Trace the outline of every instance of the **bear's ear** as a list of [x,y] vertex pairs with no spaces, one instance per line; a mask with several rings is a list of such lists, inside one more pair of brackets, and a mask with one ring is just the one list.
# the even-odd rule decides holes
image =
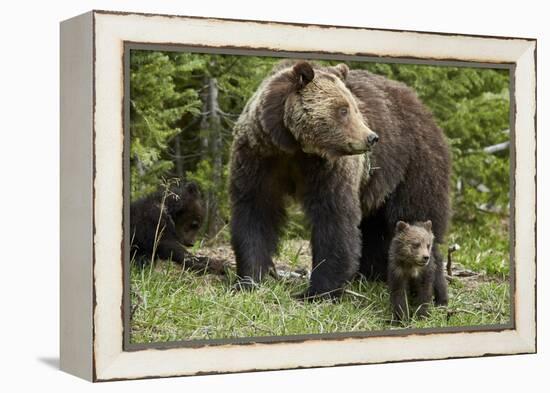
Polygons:
[[285,103],[288,97],[311,81],[313,77],[313,71],[310,65],[306,62],[297,62],[290,70],[277,74],[266,86],[259,108],[259,116],[260,122],[264,131],[269,134],[274,144],[283,151],[292,154],[299,150],[299,144],[284,123],[285,109]]
[[304,61],[300,61],[293,66],[293,71],[296,77],[297,84],[297,88],[300,89],[304,88],[308,84],[314,79],[315,73],[312,67],[308,62]]
[[334,74],[338,77],[343,81],[345,82],[347,78],[349,70],[348,66],[343,63],[341,63],[337,65],[329,68],[330,72]]
[[430,220],[428,220],[424,222],[423,225],[424,226],[426,230],[431,231],[432,227],[432,221]]
[[403,221],[398,221],[396,224],[396,230],[399,232],[404,230],[409,227],[409,226],[410,225]]

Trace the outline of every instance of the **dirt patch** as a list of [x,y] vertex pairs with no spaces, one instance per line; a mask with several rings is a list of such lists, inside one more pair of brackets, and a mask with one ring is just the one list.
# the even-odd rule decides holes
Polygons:
[[[279,254],[274,257],[274,262],[277,270],[280,276],[284,276],[309,277],[311,266],[311,260],[312,256],[309,241],[300,239],[291,239],[283,242],[281,246]],[[474,290],[484,283],[493,282],[502,283],[504,279],[494,276],[488,276],[483,273],[464,268],[460,263],[453,263],[452,268],[452,276],[447,276],[448,281],[456,280],[460,282],[465,288]],[[236,267],[234,252],[229,244],[223,244],[219,245],[206,247],[201,248],[198,254],[204,256],[226,261],[232,268]]]
[[197,254],[201,256],[205,256],[211,258],[225,261],[234,267],[235,265],[235,257],[232,249],[230,245],[218,245],[216,246],[210,246],[201,248]]

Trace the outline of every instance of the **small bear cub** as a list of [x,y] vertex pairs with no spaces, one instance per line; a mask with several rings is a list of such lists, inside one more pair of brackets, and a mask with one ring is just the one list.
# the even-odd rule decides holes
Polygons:
[[158,191],[131,203],[130,210],[132,252],[138,265],[142,266],[158,258],[166,260],[171,260],[182,265],[187,269],[202,272],[221,274],[225,274],[226,264],[222,261],[203,256],[194,255],[186,249],[194,244],[205,214],[204,203],[199,189],[196,183],[188,182],[181,185],[173,185],[167,189]]
[[[437,271],[432,253],[432,248],[434,237],[432,230],[432,222],[429,220],[424,222],[416,222],[411,224],[401,221],[397,222],[394,237],[391,242],[389,250],[388,275],[388,283],[392,308],[393,319],[399,321],[407,320],[411,311],[418,316],[426,316],[428,305],[432,302],[434,289],[434,278]],[[408,300],[409,294],[414,308],[410,310]]]

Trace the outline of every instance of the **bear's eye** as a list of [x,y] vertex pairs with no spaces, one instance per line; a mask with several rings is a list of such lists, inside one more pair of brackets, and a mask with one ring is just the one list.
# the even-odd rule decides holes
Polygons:
[[191,229],[194,230],[199,228],[200,226],[199,222],[197,221],[193,221],[190,226]]
[[422,245],[421,244],[420,242],[416,242],[412,245],[416,248],[418,248]]
[[349,112],[349,109],[346,107],[341,107],[339,110],[340,115],[343,117],[347,116]]

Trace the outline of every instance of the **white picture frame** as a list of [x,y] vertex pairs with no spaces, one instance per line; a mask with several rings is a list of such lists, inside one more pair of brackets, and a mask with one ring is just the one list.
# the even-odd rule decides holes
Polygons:
[[[328,366],[527,353],[536,351],[536,39],[477,36],[333,26],[307,25],[161,15],[92,11],[61,23],[61,321],[61,369],[90,381],[99,381]],[[257,51],[391,59],[404,62],[427,63],[468,63],[505,65],[513,70],[513,123],[511,129],[513,168],[511,187],[513,241],[511,245],[513,296],[512,325],[499,329],[448,329],[440,331],[310,338],[293,341],[218,344],[208,345],[132,348],[125,344],[125,313],[124,178],[125,137],[124,133],[125,47],[140,44],[161,46],[209,48],[214,51]]]

